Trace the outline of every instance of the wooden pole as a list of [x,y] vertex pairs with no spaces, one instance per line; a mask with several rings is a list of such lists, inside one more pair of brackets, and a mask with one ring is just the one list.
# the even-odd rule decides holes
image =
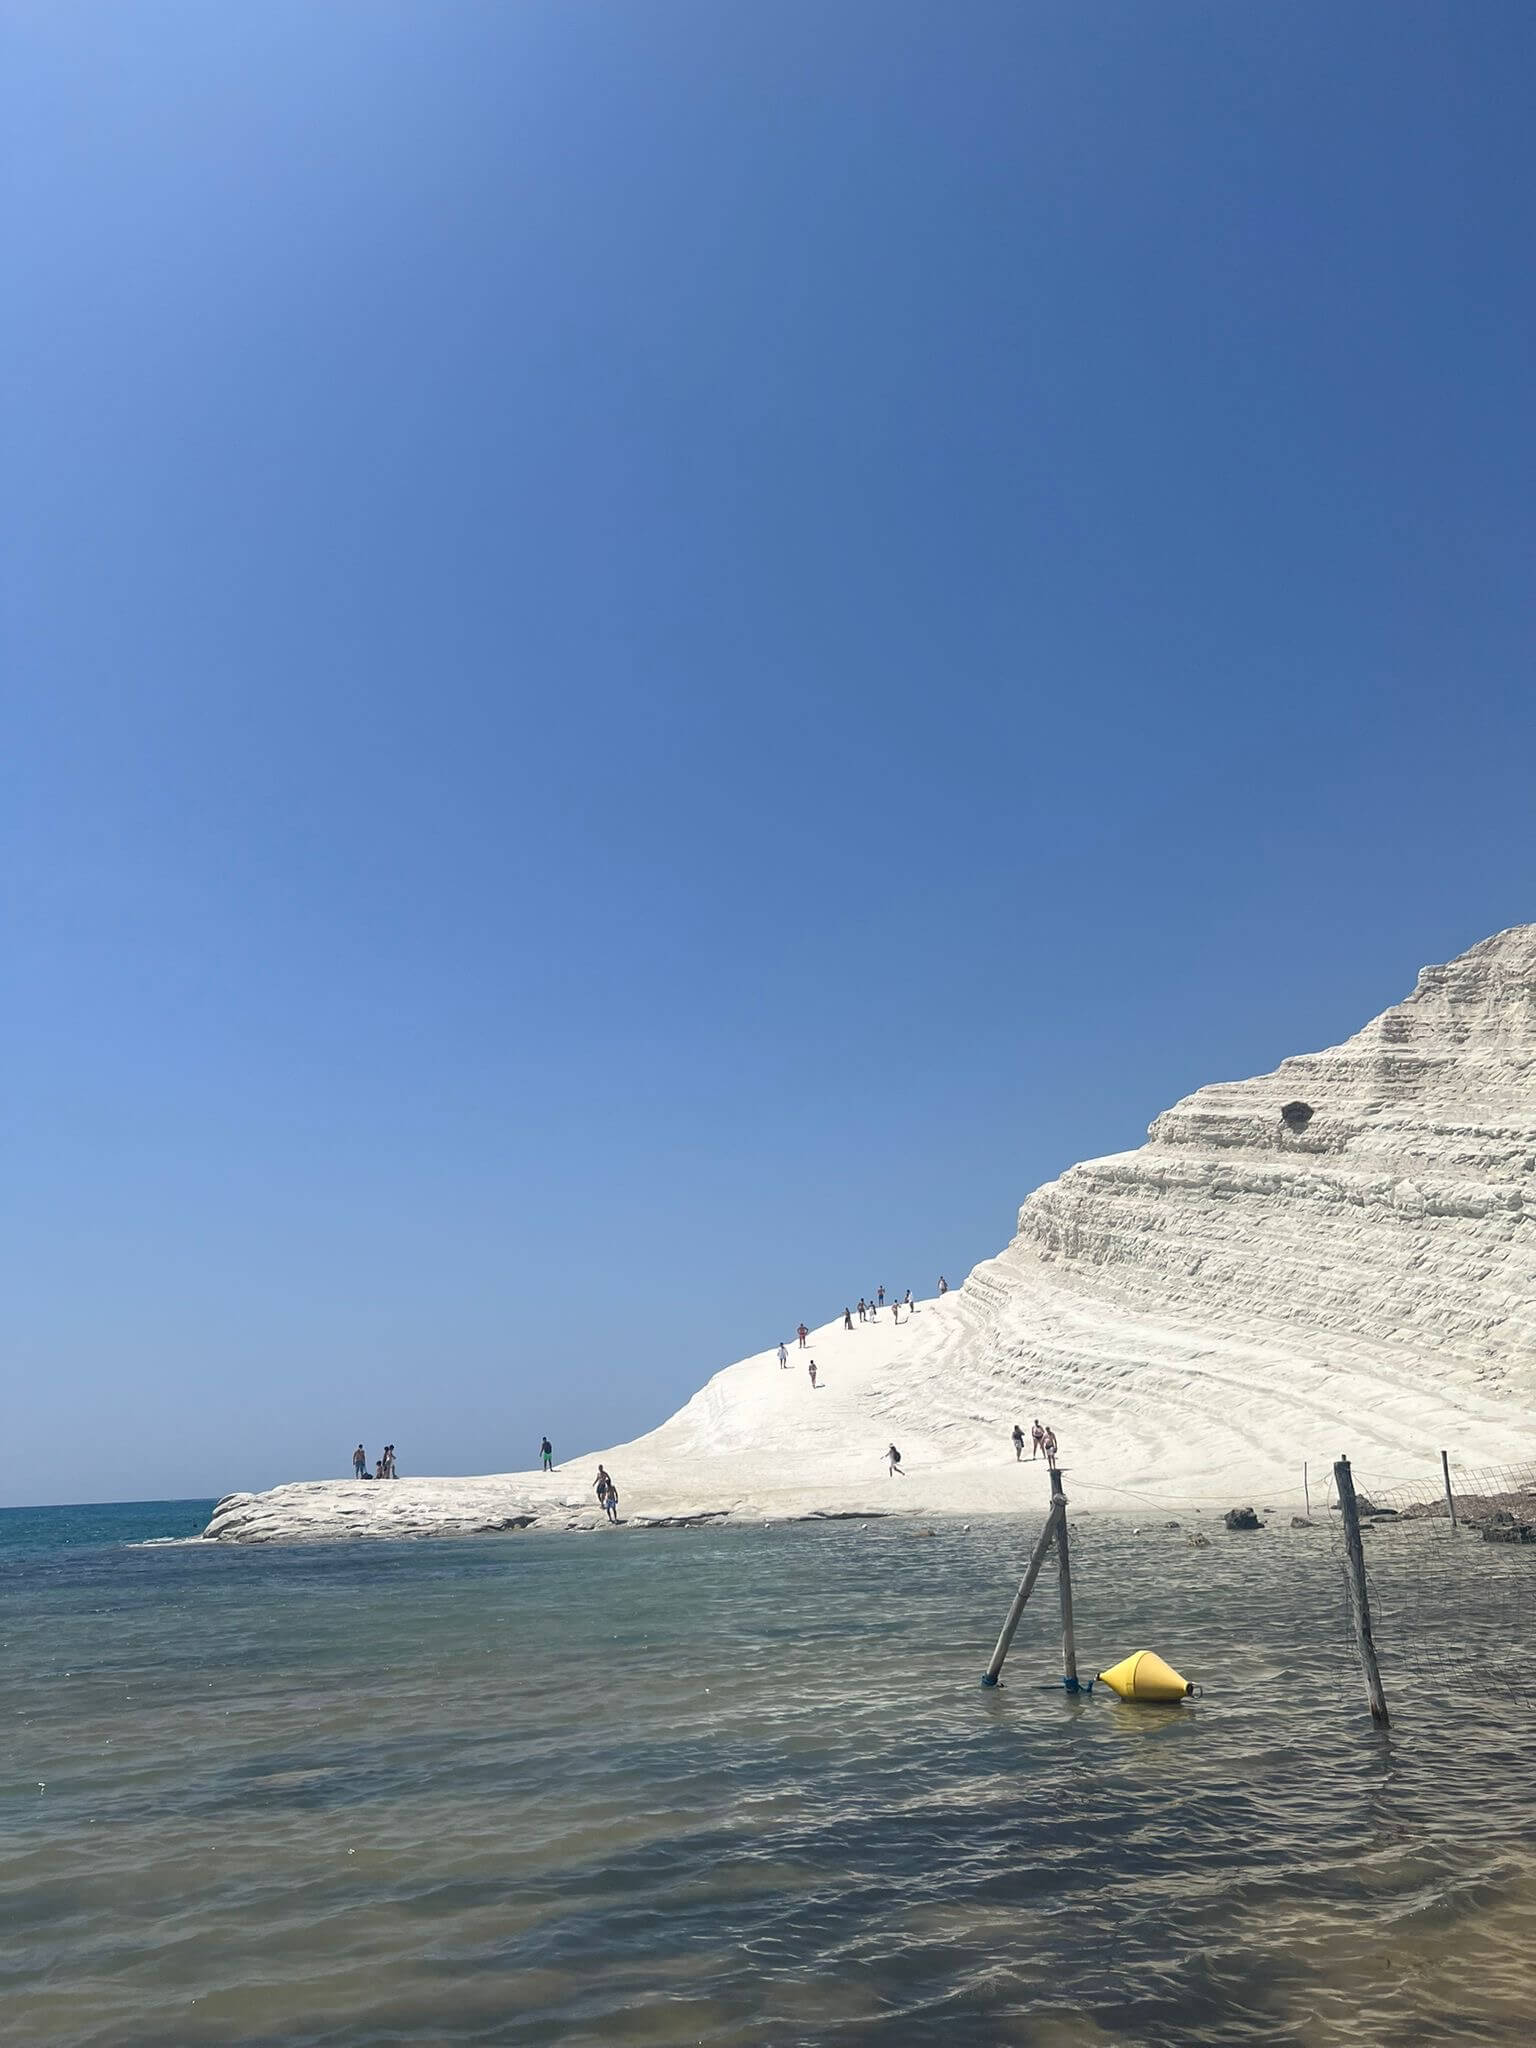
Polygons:
[[1453,1531],[1458,1527],[1448,1466],[1448,1455],[1446,1450],[1442,1449],[1441,1453],[1444,1487],[1450,1518],[1450,1526]]
[[1304,1493],[1306,1504],[1305,1512],[1310,1520],[1310,1498],[1308,1480],[1308,1464],[1304,1461],[1303,1473],[1304,1477]]
[[1057,1525],[1057,1543],[1063,1640],[1063,1685],[1068,1692],[1077,1692],[1079,1688],[1076,1663],[1069,1547],[1066,1511],[1067,1503],[1062,1487],[1062,1475],[1054,1465],[1051,1470],[1052,1503]]
[[1350,1590],[1352,1619],[1357,1649],[1366,1684],[1373,1721],[1384,1728],[1390,1723],[1372,1634],[1359,1515],[1348,1457],[1342,1457],[1334,1464],[1334,1476],[1345,1527],[1347,1572]]
[[988,1667],[981,1680],[983,1687],[995,1687],[999,1682],[999,1675],[1024,1609],[1037,1580],[1057,1529],[1057,1512],[1054,1501],[1028,1563],[1026,1571],[1011,1605]]

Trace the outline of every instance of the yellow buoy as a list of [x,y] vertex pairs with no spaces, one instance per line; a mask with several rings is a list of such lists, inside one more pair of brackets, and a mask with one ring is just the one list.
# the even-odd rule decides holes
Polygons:
[[1173,1702],[1196,1694],[1197,1689],[1152,1651],[1135,1652],[1109,1669],[1098,1674],[1098,1679],[1124,1699],[1158,1702]]

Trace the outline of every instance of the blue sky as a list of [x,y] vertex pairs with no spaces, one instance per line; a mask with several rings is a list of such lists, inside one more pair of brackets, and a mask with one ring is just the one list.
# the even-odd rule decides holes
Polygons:
[[925,1292],[1003,1245],[1020,1198],[1076,1158],[1131,1145],[1179,1094],[1343,1036],[1410,987],[1417,968],[1535,913],[1532,502],[1536,13],[1514,6],[932,5],[27,6],[4,11],[3,706],[0,1282],[3,1501],[197,1494],[345,1470],[352,1443],[396,1440],[405,1471],[497,1469],[613,1441],[659,1420],[714,1369],[877,1284]]

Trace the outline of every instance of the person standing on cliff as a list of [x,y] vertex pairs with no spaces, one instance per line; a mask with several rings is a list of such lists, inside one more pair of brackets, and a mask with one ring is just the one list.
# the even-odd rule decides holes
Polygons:
[[1049,1469],[1056,1469],[1058,1447],[1056,1435],[1051,1427],[1047,1426],[1044,1432],[1042,1445]]
[[813,1391],[817,1388],[817,1368],[814,1359],[810,1359],[808,1369],[810,1381]]
[[845,1312],[844,1319],[845,1329],[851,1331],[853,1326],[852,1319],[852,1315],[850,1309],[845,1306]]
[[594,1482],[594,1488],[600,1506],[605,1504],[608,1489],[612,1482],[603,1465],[600,1462]]
[[778,1350],[778,1361],[780,1369],[787,1369],[788,1361],[787,1348],[781,1340]]
[[807,1326],[802,1322],[797,1326],[798,1348],[806,1348],[809,1331]]
[[857,1306],[857,1313],[859,1321],[863,1323],[866,1319],[866,1303],[865,1298],[861,1296],[858,1301]]
[[883,1307],[885,1299],[885,1290],[882,1282],[877,1289],[877,1305]]
[[1021,1461],[1023,1448],[1025,1443],[1025,1437],[1021,1427],[1016,1423],[1012,1432],[1012,1440],[1016,1455],[1016,1461]]
[[540,1453],[542,1469],[547,1472],[552,1471],[552,1445],[546,1434],[541,1441]]
[[355,1478],[360,1479],[366,1477],[367,1465],[367,1456],[363,1444],[359,1443],[353,1454],[352,1461]]
[[937,1293],[941,1298],[948,1290],[948,1284],[945,1276],[941,1274],[938,1280]]
[[1045,1439],[1045,1430],[1037,1417],[1033,1423],[1031,1432],[1032,1452],[1032,1463],[1037,1458]]

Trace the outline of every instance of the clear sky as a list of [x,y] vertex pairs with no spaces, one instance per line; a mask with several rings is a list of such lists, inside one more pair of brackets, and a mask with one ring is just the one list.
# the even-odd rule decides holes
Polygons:
[[879,1284],[925,1293],[1005,1243],[1020,1198],[1076,1158],[1128,1146],[1181,1093],[1342,1037],[1410,987],[1417,968],[1533,914],[1536,13],[1520,4],[1290,6],[646,0],[646,4],[9,4],[3,9],[3,727],[0,731],[0,1501],[209,1493],[346,1470],[353,1443],[395,1440],[405,1472],[496,1470],[612,1442],[659,1420],[716,1368]]

